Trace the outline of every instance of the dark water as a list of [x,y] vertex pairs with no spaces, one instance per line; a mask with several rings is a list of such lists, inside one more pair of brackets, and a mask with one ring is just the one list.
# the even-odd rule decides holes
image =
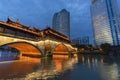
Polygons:
[[111,56],[91,55],[79,55],[73,58],[69,58],[66,56],[57,56],[53,58],[37,58],[23,57],[22,56],[20,60],[12,61],[10,61],[0,62],[0,80],[7,80],[5,79],[12,80],[48,80],[120,80],[120,58],[119,56],[115,57]]
[[65,74],[67,75],[65,75],[63,80],[120,80],[120,57],[118,56],[114,57],[116,56],[109,56],[93,55],[79,55],[77,64],[75,64],[73,69],[71,70],[69,70],[71,71]]

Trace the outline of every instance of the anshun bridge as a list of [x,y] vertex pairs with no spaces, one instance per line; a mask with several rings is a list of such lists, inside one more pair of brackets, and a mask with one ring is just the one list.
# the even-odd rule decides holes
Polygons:
[[72,45],[71,41],[66,37],[68,36],[63,35],[63,34],[56,31],[47,26],[46,28],[42,30],[35,28],[31,28],[20,23],[21,22],[11,20],[9,17],[6,22],[0,21],[0,47],[5,46],[6,46],[6,45],[16,49],[22,54],[20,55],[35,56],[43,56],[51,54],[52,56],[54,53],[54,57],[56,55],[67,55],[76,53],[76,52],[75,48],[70,45]]

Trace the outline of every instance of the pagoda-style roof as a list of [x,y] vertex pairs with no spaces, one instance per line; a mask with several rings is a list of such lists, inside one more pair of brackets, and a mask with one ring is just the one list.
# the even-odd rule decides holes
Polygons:
[[66,42],[71,43],[71,42],[68,37],[63,34],[59,32],[54,30],[55,29],[51,29],[51,28],[47,26],[45,29],[41,30],[37,28],[33,27],[33,28],[28,27],[30,26],[26,26],[22,24],[17,20],[18,21],[14,21],[9,18],[8,18],[6,22],[0,21],[0,24],[5,26],[7,28],[17,29],[18,30],[23,31],[36,35],[41,38],[45,38],[43,37],[48,36],[52,38],[54,37],[54,38],[62,40]]
[[6,22],[0,21],[0,25],[1,24],[14,28],[24,31],[34,34],[40,36],[39,34],[40,30],[40,29],[35,28],[31,28],[28,26],[26,26],[22,24],[17,20],[18,21],[14,21],[9,18],[8,18]]
[[42,31],[49,31],[49,30],[53,32],[57,33],[57,34],[67,38],[67,36],[53,29],[48,26],[46,26],[46,28]]
[[18,20],[14,21],[12,21],[9,17],[6,22],[9,24],[15,25],[19,27],[23,27],[24,25],[21,24]]
[[29,29],[33,30],[32,31],[36,32],[40,32],[41,30],[34,27]]
[[41,31],[45,34],[44,35],[48,36],[46,35],[53,35],[57,37],[67,41],[67,42],[71,42],[68,37],[61,33],[56,31],[55,30],[50,28],[50,27],[47,26],[46,28]]

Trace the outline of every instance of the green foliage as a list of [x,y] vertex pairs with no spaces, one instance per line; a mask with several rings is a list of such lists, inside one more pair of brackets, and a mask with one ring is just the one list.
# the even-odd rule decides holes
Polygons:
[[72,52],[69,52],[68,56],[69,54],[69,57],[72,57],[73,53],[72,55]]
[[109,52],[112,46],[108,43],[103,43],[105,44],[101,44],[100,46],[104,52]]
[[48,51],[48,54],[51,54],[51,51]]

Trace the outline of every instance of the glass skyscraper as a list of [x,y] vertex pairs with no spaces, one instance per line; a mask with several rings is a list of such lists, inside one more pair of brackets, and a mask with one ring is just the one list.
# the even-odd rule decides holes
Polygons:
[[119,27],[120,25],[120,13],[119,15]]
[[69,38],[70,38],[70,13],[65,9],[63,9],[59,12],[54,14],[53,18],[53,22],[52,26],[53,24],[52,28],[57,31],[64,34],[65,35]]
[[95,41],[96,45],[100,45],[104,43],[108,43],[112,45],[120,45],[120,30],[119,15],[120,17],[119,10],[117,5],[117,1],[115,0],[92,0],[91,11],[91,13],[93,25]]

